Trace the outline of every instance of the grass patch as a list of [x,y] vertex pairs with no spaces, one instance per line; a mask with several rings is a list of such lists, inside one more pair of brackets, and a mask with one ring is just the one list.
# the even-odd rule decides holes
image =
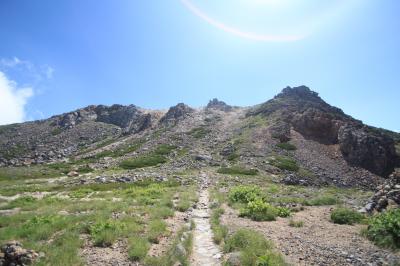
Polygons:
[[342,207],[334,209],[331,213],[331,221],[337,224],[345,224],[352,225],[356,223],[360,223],[365,217],[361,214],[354,210],[347,208]]
[[[82,258],[79,254],[79,249],[83,246],[83,241],[79,237],[79,235],[75,232],[67,232],[55,238],[51,244],[44,247],[43,251],[46,255],[38,261],[35,265],[53,265],[57,266],[72,265],[84,265]],[[35,250],[39,250],[38,249],[34,247]]]
[[[120,157],[126,154],[131,153],[137,150],[142,146],[143,142],[139,141],[138,142],[125,146],[121,147],[117,147],[119,148],[115,150],[106,150],[96,154],[93,158],[98,159],[106,157],[114,157],[112,158]],[[110,139],[111,142],[108,144],[112,143],[113,139],[112,142]]]
[[339,204],[340,202],[337,197],[326,195],[327,196],[322,196],[314,198],[310,200],[306,200],[304,201],[304,205],[309,206],[326,206]]
[[150,248],[150,244],[147,239],[139,236],[135,236],[128,239],[128,255],[130,260],[135,261],[142,261],[147,255],[148,251]]
[[136,158],[132,159],[128,159],[121,162],[120,165],[123,169],[133,169],[146,167],[155,166],[159,164],[165,163],[167,160],[164,156],[156,155],[145,155],[147,156],[143,156]]
[[227,239],[224,249],[225,252],[240,252],[241,256],[240,257],[241,265],[245,266],[262,265],[272,265],[276,266],[287,265],[284,260],[282,256],[278,253],[274,252],[272,243],[266,240],[262,235],[257,232],[253,230],[245,229],[240,229]]
[[247,169],[242,167],[236,166],[232,167],[223,167],[218,169],[217,172],[218,173],[222,174],[235,175],[256,175],[258,174],[258,170],[256,169]]
[[281,142],[283,143],[278,143],[276,146],[284,150],[291,151],[293,151],[297,149],[298,148],[294,145],[288,142]]
[[213,232],[213,240],[216,244],[220,244],[226,240],[228,233],[228,228],[225,226],[220,224],[220,218],[224,211],[222,208],[217,208],[213,210],[210,221],[211,225],[211,228]]
[[200,127],[192,129],[189,133],[189,135],[193,136],[195,138],[199,139],[204,138],[207,134],[211,132],[212,131],[203,127]]
[[400,249],[400,209],[392,209],[380,214],[376,215],[370,219],[368,223],[368,227],[363,233],[365,236],[379,246],[394,249]]
[[167,162],[167,158],[165,156],[170,154],[175,148],[176,150],[176,146],[169,145],[165,144],[160,144],[154,151],[149,154],[140,156],[140,157],[125,160],[120,163],[120,167],[124,169],[133,169],[154,166]]
[[270,160],[270,164],[283,170],[286,170],[296,172],[299,170],[299,167],[297,163],[294,159],[284,156],[275,156],[277,157],[272,157]]
[[289,225],[290,227],[294,227],[299,228],[304,226],[304,222],[302,221],[296,221],[292,219],[290,220],[289,221]]
[[153,220],[148,224],[148,228],[147,235],[149,241],[153,243],[158,243],[160,237],[164,235],[166,233],[167,229],[167,225],[165,221],[161,220]]

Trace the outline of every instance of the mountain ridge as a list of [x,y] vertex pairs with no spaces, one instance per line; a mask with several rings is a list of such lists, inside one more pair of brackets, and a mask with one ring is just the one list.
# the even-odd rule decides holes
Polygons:
[[[92,105],[59,115],[55,115],[48,119],[4,126],[0,126],[0,166],[37,164],[62,160],[75,156],[83,151],[104,141],[118,140],[127,136],[143,136],[147,134],[147,138],[151,138],[153,133],[161,130],[174,132],[178,128],[182,127],[188,132],[197,128],[207,128],[211,133],[215,133],[215,139],[219,140],[224,133],[218,131],[218,121],[214,121],[214,129],[207,119],[234,116],[239,124],[252,119],[258,120],[268,124],[261,139],[269,134],[280,142],[286,142],[292,139],[292,129],[307,140],[314,141],[323,145],[338,145],[339,151],[350,166],[360,167],[380,176],[388,176],[399,164],[399,159],[396,153],[396,146],[400,141],[397,133],[379,129],[368,126],[346,114],[342,110],[327,103],[315,92],[304,86],[297,87],[287,87],[272,99],[256,106],[248,107],[241,107],[231,106],[217,99],[210,100],[206,107],[195,109],[183,103],[178,104],[165,111],[143,109],[134,105]],[[233,132],[231,137],[238,137],[234,129],[229,129],[233,125],[223,125]],[[221,140],[221,146],[224,141],[227,146],[230,140]],[[248,151],[249,155],[255,155],[256,151]]]

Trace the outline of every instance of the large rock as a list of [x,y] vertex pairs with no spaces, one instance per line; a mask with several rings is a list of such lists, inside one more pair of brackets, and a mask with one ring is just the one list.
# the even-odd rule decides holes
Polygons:
[[224,102],[217,99],[217,98],[213,98],[215,99],[210,100],[206,107],[206,109],[212,109],[219,110],[227,112],[231,111],[233,108],[233,107],[229,105]]
[[393,139],[385,135],[378,132],[372,132],[366,127],[358,127],[351,125],[346,125],[341,127],[338,133],[338,140],[340,145],[340,149],[346,161],[353,165],[360,166],[374,173],[382,176],[386,176],[393,172],[397,162],[397,157]]
[[96,106],[94,105],[69,113],[60,116],[59,119],[58,125],[64,128],[71,128],[79,123],[91,121],[98,122],[115,125],[121,128],[126,132],[138,132],[145,129],[151,125],[151,115],[144,113],[134,105],[125,106],[116,104],[111,106],[100,105]]
[[1,248],[0,259],[0,265],[6,265],[4,266],[13,265],[29,265],[33,263],[39,256],[39,254],[32,250],[30,250],[24,249],[20,243],[16,241],[13,241],[6,244]]
[[180,103],[175,106],[171,107],[165,115],[160,119],[160,123],[166,125],[174,125],[185,118],[189,116],[195,111],[194,109],[183,103]]

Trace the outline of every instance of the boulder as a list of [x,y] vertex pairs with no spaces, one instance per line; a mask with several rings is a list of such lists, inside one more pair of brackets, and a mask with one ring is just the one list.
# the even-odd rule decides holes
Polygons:
[[20,243],[16,241],[12,241],[7,243],[1,248],[0,259],[0,265],[29,265],[33,263],[39,256],[39,254],[32,250],[30,250],[24,249]]

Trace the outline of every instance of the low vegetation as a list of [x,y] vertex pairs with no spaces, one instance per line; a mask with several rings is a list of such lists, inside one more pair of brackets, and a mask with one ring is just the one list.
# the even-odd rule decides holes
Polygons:
[[289,157],[283,156],[274,156],[276,157],[271,157],[269,161],[270,163],[270,164],[283,170],[294,171],[292,172],[297,172],[300,168],[295,160]]
[[243,167],[235,166],[233,167],[223,167],[218,169],[217,172],[221,174],[236,175],[256,175],[258,174],[258,170],[256,169],[248,169]]
[[212,213],[210,221],[211,225],[211,228],[213,232],[213,239],[216,244],[222,244],[226,239],[228,235],[228,228],[220,223],[220,218],[223,213],[224,213],[224,209],[220,208],[215,208]]
[[257,232],[253,230],[245,229],[240,229],[227,239],[224,249],[225,252],[240,252],[240,259],[241,265],[245,266],[260,265],[272,265],[276,266],[287,265],[284,260],[282,256],[274,251],[272,243],[266,240],[262,235]]
[[341,207],[334,209],[331,213],[331,221],[337,224],[345,224],[352,225],[356,223],[360,223],[364,218],[364,216],[355,210],[343,207]]
[[284,150],[291,151],[293,151],[297,149],[298,148],[294,145],[288,142],[281,142],[283,143],[278,143],[276,146]]
[[289,221],[289,225],[290,227],[294,227],[299,228],[304,226],[304,222],[302,221],[298,221],[291,219]]
[[154,166],[167,162],[167,160],[166,156],[170,154],[177,147],[170,145],[162,144],[157,147],[154,151],[146,155],[144,155],[134,158],[125,160],[120,163],[120,167],[124,169],[133,169]]
[[393,209],[387,211],[383,213],[378,214],[368,220],[368,228],[363,232],[365,236],[376,244],[380,246],[395,249],[400,249],[400,209]]
[[192,129],[189,133],[189,135],[193,136],[194,138],[199,139],[204,138],[207,134],[211,132],[210,130],[204,127],[199,127]]
[[253,186],[236,186],[231,189],[228,195],[229,202],[231,205],[240,204],[239,206],[243,206],[240,210],[240,216],[249,218],[256,221],[272,221],[276,219],[276,217],[286,217],[290,216],[291,212],[288,208],[280,206],[276,207],[266,202],[264,198],[261,197],[262,193],[259,187]]

